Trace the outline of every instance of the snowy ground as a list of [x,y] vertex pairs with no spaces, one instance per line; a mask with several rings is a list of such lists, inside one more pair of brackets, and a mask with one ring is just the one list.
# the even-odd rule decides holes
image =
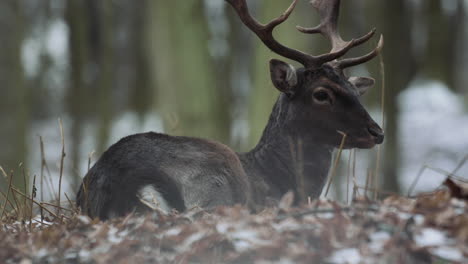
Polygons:
[[[408,188],[424,165],[452,172],[457,166],[468,154],[468,118],[462,97],[451,92],[446,86],[437,82],[423,81],[415,83],[407,90],[402,93],[399,99],[401,112],[399,133],[402,149],[401,157],[402,165],[400,170],[401,174],[400,183],[403,188]],[[426,191],[434,189],[444,181],[445,175],[426,168],[414,191]],[[455,173],[468,180],[468,162]]]
[[370,202],[365,199],[355,200],[352,206],[344,206],[332,201],[319,200],[301,208],[291,208],[287,198],[282,200],[278,207],[268,209],[258,214],[252,214],[244,207],[221,207],[209,212],[194,208],[183,214],[161,214],[156,212],[145,216],[133,216],[102,222],[75,215],[61,222],[34,223],[31,233],[28,223],[4,221],[0,227],[0,259],[5,263],[198,263],[353,263],[468,263],[468,196],[457,198],[448,189],[414,199],[399,197],[390,197],[381,202]]

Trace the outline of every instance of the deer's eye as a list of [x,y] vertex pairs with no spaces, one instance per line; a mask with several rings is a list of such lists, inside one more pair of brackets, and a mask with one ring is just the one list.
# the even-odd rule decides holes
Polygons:
[[323,91],[318,91],[313,94],[314,97],[317,101],[322,102],[329,101],[330,98],[329,97],[328,93],[322,90]]

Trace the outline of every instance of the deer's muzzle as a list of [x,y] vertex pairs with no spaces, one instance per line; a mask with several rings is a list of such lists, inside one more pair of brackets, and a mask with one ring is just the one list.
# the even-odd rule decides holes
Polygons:
[[368,128],[368,132],[373,136],[376,143],[377,144],[381,144],[383,142],[384,138],[384,133],[382,129],[380,127],[376,126],[372,126]]

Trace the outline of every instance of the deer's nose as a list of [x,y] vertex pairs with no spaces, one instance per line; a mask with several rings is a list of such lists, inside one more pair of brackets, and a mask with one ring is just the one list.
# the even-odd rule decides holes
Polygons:
[[369,133],[375,138],[375,142],[378,144],[381,144],[383,142],[384,138],[384,134],[383,130],[379,127],[375,127],[373,126],[368,128]]

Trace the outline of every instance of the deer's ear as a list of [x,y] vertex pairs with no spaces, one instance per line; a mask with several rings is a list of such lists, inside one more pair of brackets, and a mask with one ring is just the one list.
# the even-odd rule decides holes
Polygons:
[[274,85],[278,90],[290,96],[294,95],[294,89],[298,82],[297,78],[296,69],[291,65],[282,61],[273,58],[270,62],[270,68],[271,78]]
[[373,87],[375,83],[375,81],[373,78],[363,77],[350,77],[348,80],[349,82],[355,86],[360,96],[366,93],[368,89]]

